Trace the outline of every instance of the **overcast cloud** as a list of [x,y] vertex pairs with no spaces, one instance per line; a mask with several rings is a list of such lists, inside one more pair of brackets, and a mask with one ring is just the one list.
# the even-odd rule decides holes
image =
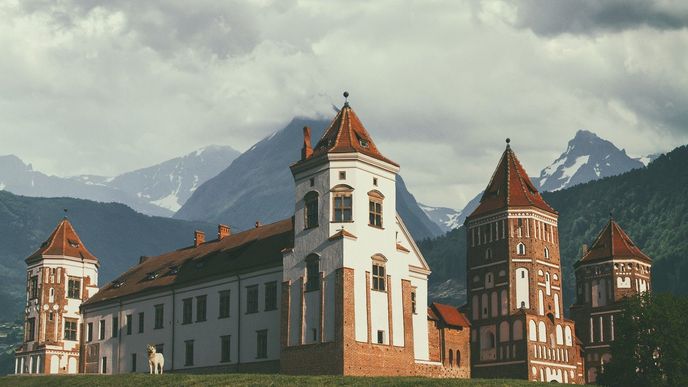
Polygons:
[[111,175],[155,163],[209,144],[227,144],[243,151],[297,115],[333,117],[331,105],[342,105],[341,91],[350,91],[350,101],[384,153],[402,165],[402,175],[417,198],[428,204],[460,207],[486,185],[508,137],[531,176],[558,157],[578,129],[590,129],[636,156],[667,150],[688,142],[688,55],[687,6],[680,2],[616,1],[598,2],[348,1],[159,1],[90,0],[53,2],[0,0],[0,154],[14,153],[41,171],[59,175],[92,174]]

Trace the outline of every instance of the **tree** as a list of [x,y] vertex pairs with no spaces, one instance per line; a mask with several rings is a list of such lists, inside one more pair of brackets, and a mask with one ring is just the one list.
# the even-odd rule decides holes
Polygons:
[[598,380],[599,384],[613,386],[688,386],[688,297],[665,294],[645,294],[625,299],[620,316],[615,321],[615,339],[611,346],[612,360],[603,366],[603,370]]

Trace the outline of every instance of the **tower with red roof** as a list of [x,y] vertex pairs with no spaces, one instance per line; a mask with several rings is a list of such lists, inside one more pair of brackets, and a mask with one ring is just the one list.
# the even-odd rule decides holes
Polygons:
[[472,377],[494,377],[517,378],[539,381],[554,381],[566,383],[578,383],[582,381],[582,366],[579,349],[575,339],[573,321],[564,318],[562,300],[562,281],[559,249],[558,214],[540,195],[517,158],[507,139],[507,145],[476,210],[466,219],[467,241],[467,305],[472,327],[471,347]]
[[[97,292],[99,261],[85,246],[69,220],[65,217],[57,226],[46,241],[32,254],[25,260],[27,264],[27,294],[24,323],[25,325],[23,342],[16,352],[15,363],[15,374],[73,374],[78,372],[80,349],[79,342],[82,329],[81,303]],[[91,326],[87,334],[97,334]]]
[[610,346],[615,337],[615,318],[620,312],[620,301],[626,297],[650,291],[651,283],[651,267],[652,261],[631,239],[615,220],[611,217],[590,248],[583,246],[583,257],[574,264],[576,279],[576,302],[571,307],[571,314],[576,323],[577,335],[581,340],[585,349],[586,381],[594,384],[604,364],[611,360]]

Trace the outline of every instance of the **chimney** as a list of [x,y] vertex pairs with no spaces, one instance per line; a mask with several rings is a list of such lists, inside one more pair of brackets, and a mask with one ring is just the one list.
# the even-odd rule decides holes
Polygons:
[[140,256],[139,260],[139,264],[140,264],[146,261],[149,257],[144,255]]
[[205,243],[205,234],[204,232],[199,230],[195,230],[194,233],[194,247],[197,247],[202,244]]
[[255,223],[255,227],[258,228],[262,226],[261,222],[260,221],[256,221]]
[[588,253],[589,249],[587,244],[583,244],[582,247],[582,254],[584,255]]
[[312,155],[313,152],[311,140],[311,129],[307,126],[306,125],[303,129],[303,133],[304,141],[302,151],[302,160],[304,160],[308,158]]
[[222,224],[218,224],[218,240],[221,240],[226,237],[231,235],[231,230],[230,226]]

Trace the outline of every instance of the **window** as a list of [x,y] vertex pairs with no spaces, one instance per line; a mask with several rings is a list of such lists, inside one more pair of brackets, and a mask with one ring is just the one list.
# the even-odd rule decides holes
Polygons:
[[131,372],[136,372],[137,370],[137,355],[136,353],[132,353],[131,356]]
[[230,290],[219,291],[219,318],[225,318],[229,317],[230,313]]
[[385,331],[383,330],[378,330],[377,333],[377,343],[380,344],[384,344],[385,340]]
[[314,178],[310,178],[309,182],[311,187],[315,186],[314,185]]
[[305,217],[305,228],[307,229],[314,228],[318,226],[318,216],[319,196],[317,192],[311,191],[305,195],[304,201]]
[[311,329],[312,337],[312,341],[315,342],[317,341],[317,330],[318,329],[315,328]]
[[126,331],[127,335],[131,335],[132,333],[133,318],[131,314],[128,314],[126,317]]
[[314,291],[320,289],[320,280],[319,257],[316,255],[310,255],[306,260],[306,275],[307,279],[306,286],[306,291]]
[[340,171],[339,174],[339,179],[341,180],[345,180],[346,178],[346,171]]
[[26,341],[33,341],[35,336],[35,318],[30,318],[27,320],[26,333]]
[[277,310],[277,283],[273,281],[274,282],[269,282],[265,284],[265,311]]
[[520,255],[525,255],[525,250],[526,252],[525,245],[523,243],[519,243],[517,246],[517,254]]
[[201,322],[206,321],[207,300],[207,296],[206,295],[203,295],[196,297],[196,322]]
[[107,372],[107,357],[102,357],[101,364],[101,372],[102,374],[106,374]]
[[230,362],[231,346],[231,338],[230,334],[225,336],[220,336],[221,346],[221,362]]
[[29,282],[29,299],[34,299],[38,298],[38,276],[31,276]]
[[104,340],[105,338],[105,320],[100,320],[99,323],[99,340]]
[[154,306],[155,312],[155,318],[154,329],[162,329],[163,327],[164,308],[164,304],[158,304]]
[[373,180],[373,184],[374,186],[378,186],[378,178],[374,177]]
[[492,250],[489,248],[487,248],[485,252],[485,259],[488,260],[492,259],[493,257]]
[[549,249],[546,247],[545,246],[544,253],[544,257],[548,259],[550,258],[550,256]]
[[411,292],[411,302],[412,312],[413,314],[417,314],[416,305],[416,291],[414,288]]
[[188,324],[192,323],[192,298],[187,298],[182,300],[182,324]]
[[194,340],[186,340],[185,343],[185,366],[191,366],[193,365],[194,353]]
[[453,352],[450,348],[449,350],[449,363],[450,367],[453,367]]
[[112,337],[114,338],[118,337],[119,329],[119,323],[118,316],[113,316],[112,321]]
[[76,299],[80,299],[80,293],[81,283],[80,279],[76,278],[71,278],[71,276],[68,280],[68,292],[67,297],[69,298]]
[[246,287],[247,294],[246,311],[247,314],[254,313],[258,313],[258,285],[254,285]]
[[138,312],[138,333],[144,333],[145,323],[145,317],[144,312],[140,312],[139,314]]
[[91,322],[90,321],[87,325],[87,342],[92,342],[93,340],[93,323]]
[[386,283],[385,270],[385,266],[383,262],[374,262],[372,268],[372,289],[378,291],[386,291]]
[[75,319],[65,319],[64,326],[65,326],[64,331],[64,339],[67,340],[76,341],[77,339],[77,320]]
[[352,222],[352,188],[346,185],[339,185],[333,188],[333,222]]
[[155,345],[156,353],[158,353],[163,354],[164,350],[164,344],[157,344]]
[[379,191],[372,191],[368,193],[369,197],[369,224],[370,226],[382,228],[383,227],[382,216],[382,205],[384,197]]
[[267,330],[260,330],[256,332],[257,334],[257,341],[256,358],[260,359],[267,358]]

